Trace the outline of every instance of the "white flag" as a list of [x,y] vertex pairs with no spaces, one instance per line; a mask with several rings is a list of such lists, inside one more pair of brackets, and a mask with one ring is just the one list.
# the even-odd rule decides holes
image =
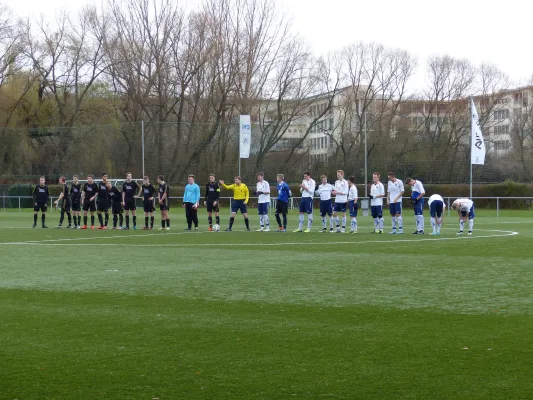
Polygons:
[[479,124],[479,118],[473,99],[471,99],[471,113],[472,117],[471,122],[471,164],[484,165],[486,151],[484,142],[481,130]]
[[240,141],[239,146],[240,158],[249,158],[250,153],[251,141],[251,126],[250,115],[240,115]]

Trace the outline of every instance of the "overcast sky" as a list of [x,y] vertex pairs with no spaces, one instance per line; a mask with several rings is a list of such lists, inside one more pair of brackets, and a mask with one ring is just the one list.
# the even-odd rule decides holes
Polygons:
[[[294,30],[307,40],[316,54],[320,55],[358,41],[380,43],[390,47],[397,47],[407,50],[418,58],[417,73],[412,83],[412,89],[421,90],[424,84],[425,62],[428,56],[448,54],[457,58],[466,58],[476,64],[486,61],[492,62],[509,75],[515,84],[525,84],[533,74],[533,54],[532,35],[533,3],[525,0],[494,1],[490,0],[381,0],[376,2],[368,0],[277,0],[281,11],[291,20]],[[42,13],[52,18],[55,12],[62,8],[75,11],[85,4],[94,4],[94,0],[3,0],[17,15],[37,17]],[[191,9],[201,0],[182,0]]]

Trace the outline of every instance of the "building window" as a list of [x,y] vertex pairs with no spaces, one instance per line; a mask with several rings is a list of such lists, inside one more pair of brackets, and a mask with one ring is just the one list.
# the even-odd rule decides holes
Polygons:
[[509,109],[504,109],[500,110],[494,111],[494,120],[497,121],[498,121],[510,118],[509,117]]
[[494,134],[497,135],[505,134],[509,134],[509,125],[497,125],[495,126],[494,127]]
[[329,121],[329,129],[332,130],[333,130],[333,118],[330,118]]

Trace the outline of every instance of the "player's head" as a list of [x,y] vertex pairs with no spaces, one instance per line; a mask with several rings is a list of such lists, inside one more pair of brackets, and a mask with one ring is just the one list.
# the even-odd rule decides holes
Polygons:
[[409,176],[405,181],[405,183],[411,186],[413,186],[415,182],[416,181],[411,178]]
[[389,181],[395,182],[394,181],[396,180],[395,175],[395,173],[394,172],[390,172],[389,171],[388,176]]
[[[158,175],[157,177],[157,181],[159,184],[164,183],[164,179],[165,179],[163,175]],[[189,177],[191,176],[190,174]]]
[[321,178],[321,183],[323,184],[327,184],[327,177],[326,175],[322,175],[320,178]]
[[280,183],[284,181],[284,174],[277,174],[276,179],[278,183]]
[[234,178],[234,182],[236,185],[240,185],[241,183],[241,177],[239,176],[235,176]]
[[373,175],[373,181],[374,183],[378,183],[380,180],[380,173],[378,172],[374,172]]
[[308,171],[304,172],[304,176],[303,174],[305,180],[309,180],[311,177],[311,173]]
[[74,184],[78,184],[78,177],[79,176],[75,175],[73,177],[73,182]]
[[66,177],[65,176],[61,176],[59,179],[59,183],[61,184],[65,184],[66,180]]
[[341,180],[344,179],[344,171],[342,170],[337,170],[337,179]]
[[355,178],[354,176],[350,176],[349,178],[348,176],[348,182],[350,186],[355,185]]
[[143,179],[143,183],[147,185],[148,183],[149,185],[149,181],[150,181],[148,176],[144,176]]
[[90,174],[87,177],[87,182],[90,184],[92,184],[94,180],[94,175]]
[[216,181],[216,177],[214,173],[211,173],[209,176],[209,182],[211,183],[215,183]]
[[258,182],[263,182],[264,178],[264,174],[263,172],[259,172],[257,175],[257,178]]
[[127,172],[126,175],[126,180],[128,183],[131,182],[132,178],[132,174],[131,172]]
[[111,189],[112,187],[112,185],[110,181],[107,181],[105,184],[108,189]]
[[191,175],[188,175],[188,184],[193,184],[195,180],[195,176],[193,174],[189,174]]
[[39,182],[40,186],[44,186],[45,184],[45,178],[46,177],[42,176],[39,178]]
[[457,200],[455,200],[452,204],[451,208],[456,211],[458,211],[460,207],[460,202]]
[[107,181],[107,173],[103,173],[101,179],[102,177],[102,182],[106,183]]

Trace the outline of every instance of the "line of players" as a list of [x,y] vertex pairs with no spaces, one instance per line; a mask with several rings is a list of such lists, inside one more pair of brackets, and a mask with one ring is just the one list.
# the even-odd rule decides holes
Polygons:
[[[95,184],[93,175],[89,175],[87,181],[82,188],[76,175],[69,191],[65,177],[61,177],[62,191],[55,204],[62,202],[59,228],[61,228],[66,214],[68,218],[68,226],[80,229],[87,229],[88,212],[91,217],[91,229],[94,229],[96,207],[100,225],[97,229],[107,229],[110,209],[113,215],[113,225],[112,229],[130,229],[130,210],[132,214],[133,229],[137,229],[135,198],[142,197],[145,222],[144,231],[153,229],[156,198],[161,212],[161,230],[170,230],[169,209],[169,187],[161,174],[157,177],[158,189],[151,185],[148,177],[144,177],[142,186],[132,179],[132,174],[128,172],[121,191],[108,180],[104,172],[101,182]],[[346,211],[348,210],[351,220],[350,233],[357,233],[358,194],[354,176],[344,180],[344,171],[338,170],[335,185],[329,184],[325,175],[321,175],[321,184],[317,187],[309,172],[305,172],[303,181],[300,185],[301,199],[299,207],[299,226],[294,232],[310,232],[313,221],[313,195],[320,196],[320,215],[322,219],[322,232],[327,232],[327,216],[330,223],[329,232],[345,233],[346,229]],[[380,179],[380,174],[375,171],[369,197],[372,216],[374,220],[374,233],[382,234],[384,229],[383,200],[386,196],[392,221],[391,234],[403,234],[402,203],[404,185],[391,171],[388,175],[387,193]],[[206,185],[204,204],[208,213],[209,231],[218,230],[220,222],[219,209],[220,187],[233,192],[229,225],[226,230],[231,232],[237,211],[243,215],[246,228],[250,231],[247,209],[249,190],[237,175],[234,179],[234,184],[228,185],[221,179],[217,184],[215,175],[211,174]],[[194,181],[194,175],[189,175],[182,206],[186,209],[187,230],[198,229],[197,212],[200,200],[200,189]],[[270,203],[270,186],[262,173],[258,173],[255,193],[258,197],[259,231],[271,231],[268,210]],[[277,185],[276,220],[278,225],[277,232],[286,232],[289,199],[292,195],[289,186],[285,183],[283,174],[277,174]],[[414,206],[416,229],[413,234],[424,234],[424,188],[421,181],[407,178],[406,183],[411,186],[412,198]],[[465,221],[469,220],[469,235],[473,231],[474,207],[472,200],[462,198],[454,201],[451,208],[458,211],[460,222],[459,234],[463,234]],[[49,193],[43,176],[34,192],[34,229],[37,223],[38,211],[42,211],[42,227],[46,228],[45,220]],[[443,198],[435,193],[428,200],[433,231],[430,235],[440,235],[445,206]],[[305,213],[308,214],[307,229],[303,230]],[[123,209],[126,215],[126,226],[123,228]],[[81,225],[81,210],[83,210],[84,225]],[[213,212],[217,221],[213,225]],[[331,197],[335,195],[334,206]]]

